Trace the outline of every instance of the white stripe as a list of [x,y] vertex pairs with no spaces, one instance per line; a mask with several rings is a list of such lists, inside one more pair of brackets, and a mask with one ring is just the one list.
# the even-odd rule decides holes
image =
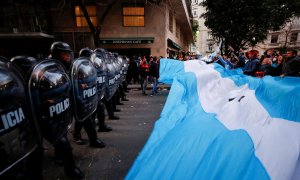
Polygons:
[[[184,63],[186,72],[195,72],[197,79],[197,88],[199,100],[204,110],[209,113],[215,113],[217,118],[222,124],[230,130],[236,130],[241,129],[246,130],[253,142],[256,156],[264,166],[272,179],[278,180],[291,179],[294,175],[294,179],[300,179],[299,167],[297,171],[296,169],[299,162],[300,142],[300,123],[295,122],[282,119],[272,118],[255,97],[255,91],[249,89],[247,85],[241,86],[240,87],[236,86],[232,80],[228,78],[222,78],[219,72],[214,69],[213,65],[208,65],[194,61],[186,61]],[[228,100],[234,98],[232,101]]]

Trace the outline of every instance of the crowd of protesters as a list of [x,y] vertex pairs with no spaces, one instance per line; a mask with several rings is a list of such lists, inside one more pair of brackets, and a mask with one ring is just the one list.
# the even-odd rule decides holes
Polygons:
[[[230,51],[227,55],[222,55],[218,54],[213,56],[211,61],[205,61],[208,63],[217,63],[227,69],[234,69],[241,68],[244,74],[251,76],[259,77],[268,76],[266,75],[275,76],[282,76],[280,77],[289,76],[300,77],[300,57],[296,50],[288,50],[284,53],[271,49],[260,55],[258,50],[240,51],[234,54],[234,51]],[[134,57],[130,59],[128,70],[127,79],[128,84],[134,83],[135,84],[140,84],[140,88],[143,95],[147,95],[146,91],[148,84],[152,84],[151,96],[158,94],[158,86],[157,88],[159,77],[159,62],[162,57],[163,56],[157,57],[150,56],[148,59],[144,56],[140,57]],[[200,53],[196,53],[196,55],[192,55],[188,52],[183,52],[183,51],[174,56],[168,57],[168,59],[172,59],[184,61],[191,60],[201,60],[202,57]]]
[[144,95],[148,95],[146,92],[147,87],[150,82],[152,86],[151,91],[151,96],[159,94],[158,93],[158,89],[159,69],[159,62],[161,57],[151,56],[151,54],[148,60],[146,56],[138,57],[139,58],[134,57],[130,59],[127,76],[127,83],[129,84],[133,83],[137,83],[141,85],[142,94]]
[[[282,76],[280,77],[289,76],[300,77],[300,51],[297,55],[297,50],[288,50],[284,53],[280,53],[280,52],[273,49],[268,49],[265,53],[261,54],[256,50],[250,50],[246,52],[240,51],[237,54],[231,51],[226,55],[219,55],[221,54],[212,55],[211,60],[208,58],[203,60],[208,63],[217,63],[227,69],[234,69],[241,68],[244,74],[252,76],[261,77],[268,75],[273,76]],[[171,59],[175,59],[184,61],[189,60],[201,59],[200,55],[193,56],[188,53],[182,52],[176,57],[172,57]]]
[[[205,61],[208,63],[217,63],[227,69],[234,69],[241,68],[244,74],[251,76],[259,77],[268,76],[282,76],[280,77],[289,76],[300,77],[300,56],[298,55],[296,50],[288,50],[284,53],[280,53],[280,52],[273,49],[269,49],[264,53],[260,55],[257,50],[250,50],[245,52],[241,50],[238,53],[234,53],[234,51],[230,51],[227,55],[223,55],[217,54],[209,61]],[[126,79],[128,84],[140,84],[140,88],[143,95],[147,95],[146,91],[148,84],[152,84],[151,92],[151,96],[158,94],[159,72],[159,62],[162,57],[151,56],[147,60],[146,56],[136,57],[131,58],[129,62],[128,73]],[[187,52],[180,52],[176,56],[168,57],[169,59],[182,60],[180,61],[194,60],[196,59],[201,60],[202,57],[200,53],[193,55]]]
[[244,74],[252,76],[261,77],[268,75],[273,76],[282,76],[280,77],[289,76],[300,77],[300,58],[297,54],[297,50],[288,50],[283,54],[277,51],[271,49],[260,55],[257,50],[251,50],[247,52],[240,52],[238,56],[233,53],[230,54],[230,56],[223,56],[219,55],[215,57],[212,61],[220,64],[227,69],[231,69],[240,68],[242,69]]

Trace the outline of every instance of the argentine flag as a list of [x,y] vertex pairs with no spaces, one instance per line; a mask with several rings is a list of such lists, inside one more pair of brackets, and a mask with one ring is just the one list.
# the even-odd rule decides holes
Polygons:
[[281,180],[300,179],[300,78],[287,77],[283,78],[267,76],[263,78],[256,78],[243,75],[241,70],[227,70],[217,64],[207,64],[202,61],[191,60],[185,62],[163,58],[160,62],[160,81],[172,84],[171,89],[159,120],[155,124],[154,129],[146,144],[126,176],[127,180],[137,179],[141,180],[152,179],[161,179],[183,180],[187,179],[206,180],[214,179],[219,180],[239,180],[243,179],[256,180],[272,179]]

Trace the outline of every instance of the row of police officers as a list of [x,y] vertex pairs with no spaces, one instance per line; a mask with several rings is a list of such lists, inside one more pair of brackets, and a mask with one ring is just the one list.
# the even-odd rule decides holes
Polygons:
[[95,119],[98,118],[98,131],[104,132],[113,130],[105,124],[105,108],[106,108],[110,119],[119,119],[114,113],[117,104],[121,97],[126,101],[124,90],[126,86],[125,82],[128,64],[128,58],[111,53],[103,49],[97,49],[93,50],[85,48],[80,51],[80,57],[74,60],[72,50],[68,44],[64,42],[55,42],[51,45],[50,52],[51,54],[48,59],[40,61],[32,57],[24,56],[18,56],[8,60],[4,58],[0,58],[0,170],[0,179],[43,179],[42,171],[43,153],[43,141],[44,139],[54,146],[56,159],[64,165],[65,174],[74,179],[80,179],[84,178],[84,173],[77,167],[73,158],[72,149],[66,133],[71,126],[73,118],[75,119],[73,135],[74,139],[79,144],[84,144],[81,137],[81,130],[83,127],[89,137],[89,145],[96,148],[101,148],[105,147],[105,143],[100,140],[97,136]]

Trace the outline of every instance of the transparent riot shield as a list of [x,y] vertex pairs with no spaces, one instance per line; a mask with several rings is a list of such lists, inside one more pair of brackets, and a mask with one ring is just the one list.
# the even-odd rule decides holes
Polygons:
[[94,52],[91,56],[91,58],[90,59],[95,68],[97,72],[97,84],[98,98],[98,102],[102,100],[104,97],[106,89],[107,69],[107,67],[103,57],[100,53]]
[[32,117],[27,99],[23,80],[21,76],[17,74],[17,72],[13,70],[8,66],[7,67],[4,63],[0,63],[0,130],[0,177],[12,168],[18,165],[21,161],[27,157],[38,147],[39,133],[38,133]]
[[32,108],[32,112],[39,123],[42,131],[42,135],[45,139],[51,143],[54,143],[66,133],[71,124],[72,120],[71,95],[71,82],[62,64],[55,60],[44,60],[35,65],[29,77],[29,97]]
[[93,65],[87,57],[81,57],[77,59],[72,63],[71,73],[71,77],[73,93],[74,105],[74,112],[76,120],[81,122],[85,120],[96,111],[98,103],[97,86],[97,72]]
[[106,100],[110,100],[116,91],[117,89],[116,74],[116,70],[114,65],[113,62],[111,55],[110,54],[106,60],[105,58],[105,61],[107,65],[107,86],[105,96]]

